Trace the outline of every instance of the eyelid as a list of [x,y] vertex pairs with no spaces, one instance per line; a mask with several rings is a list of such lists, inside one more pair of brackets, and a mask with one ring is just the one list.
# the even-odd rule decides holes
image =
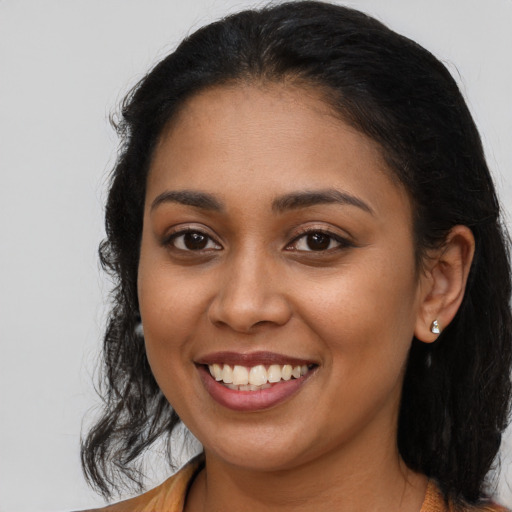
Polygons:
[[324,250],[325,251],[305,250],[298,250],[298,252],[310,252],[320,254],[350,247],[355,247],[355,244],[351,241],[351,237],[348,235],[343,235],[323,226],[309,226],[300,228],[291,241],[285,246],[285,250],[291,250],[292,245],[296,244],[300,239],[311,234],[320,233],[329,237],[338,243],[337,247]]
[[167,247],[172,246],[176,249],[185,252],[200,252],[206,250],[211,251],[211,248],[194,251],[190,249],[179,249],[173,245],[173,241],[180,237],[185,235],[188,233],[198,233],[205,236],[218,247],[213,250],[219,250],[223,249],[222,244],[218,241],[218,237],[211,234],[208,228],[194,224],[181,224],[177,226],[174,226],[169,230],[165,234],[162,238],[161,243],[162,245]]

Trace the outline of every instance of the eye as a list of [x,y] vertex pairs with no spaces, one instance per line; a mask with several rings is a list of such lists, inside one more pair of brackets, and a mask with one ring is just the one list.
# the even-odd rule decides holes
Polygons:
[[185,251],[219,250],[223,248],[208,235],[200,231],[187,230],[176,233],[171,236],[166,243],[176,249]]
[[338,248],[349,247],[351,244],[346,240],[334,234],[321,231],[309,231],[294,239],[290,245],[285,249],[290,250],[313,252],[311,251],[317,252],[326,251]]

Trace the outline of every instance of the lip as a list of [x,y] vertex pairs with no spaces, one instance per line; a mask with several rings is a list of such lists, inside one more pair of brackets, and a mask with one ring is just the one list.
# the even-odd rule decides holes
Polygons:
[[249,367],[260,365],[268,366],[274,364],[282,365],[289,364],[293,366],[317,364],[315,361],[292,357],[272,352],[262,351],[247,353],[239,353],[227,351],[223,351],[205,355],[198,358],[194,363],[201,365],[220,364],[237,365]]
[[[246,354],[227,352],[216,352],[200,358],[196,362],[196,366],[205,389],[216,402],[225,407],[234,411],[245,412],[260,411],[274,407],[289,399],[300,391],[312,375],[316,373],[317,365],[311,361],[286,356],[269,352],[257,352]],[[241,391],[230,389],[214,379],[209,372],[207,365],[216,363],[221,364],[239,365],[249,367],[260,364],[265,365],[277,364],[306,365],[315,364],[315,368],[311,369],[307,374],[298,378],[271,384],[271,387],[255,391]]]

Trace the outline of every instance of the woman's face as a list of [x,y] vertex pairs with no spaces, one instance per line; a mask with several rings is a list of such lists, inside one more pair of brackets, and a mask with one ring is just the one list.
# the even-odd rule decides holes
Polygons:
[[359,453],[381,447],[396,449],[396,424],[405,364],[419,313],[422,284],[415,267],[411,207],[406,192],[393,181],[374,143],[335,117],[314,92],[282,85],[252,86],[215,87],[191,98],[161,137],[148,177],[138,283],[138,290],[148,357],[154,376],[169,402],[211,455],[230,464],[260,470],[286,469],[328,455],[342,454],[359,446]]

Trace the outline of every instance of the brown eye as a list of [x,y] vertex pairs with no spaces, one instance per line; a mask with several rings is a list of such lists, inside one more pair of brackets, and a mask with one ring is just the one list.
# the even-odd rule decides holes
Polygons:
[[188,233],[183,236],[183,243],[186,248],[190,250],[200,250],[205,248],[208,242],[208,237],[200,233]]
[[325,250],[329,248],[332,240],[332,238],[324,233],[317,232],[315,233],[311,233],[306,236],[306,243],[309,249],[313,251],[320,251]]
[[328,251],[338,249],[342,249],[353,246],[348,240],[332,233],[320,231],[310,231],[296,238],[287,248],[287,250],[291,250],[303,252],[317,252]]
[[209,250],[211,249],[218,250],[222,248],[209,236],[204,233],[197,231],[187,231],[173,235],[169,241],[169,245],[170,245],[177,249],[185,251],[194,251]]

